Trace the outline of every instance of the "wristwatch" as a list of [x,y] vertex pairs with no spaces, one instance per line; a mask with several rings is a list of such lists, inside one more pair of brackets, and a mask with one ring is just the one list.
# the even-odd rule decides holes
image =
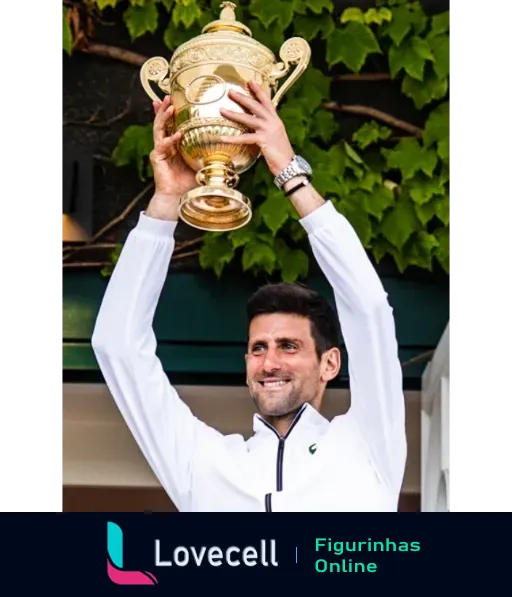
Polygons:
[[308,180],[311,178],[312,172],[311,166],[309,164],[302,156],[295,155],[289,165],[285,168],[274,178],[274,183],[280,190],[286,182],[297,176],[303,175],[307,176]]

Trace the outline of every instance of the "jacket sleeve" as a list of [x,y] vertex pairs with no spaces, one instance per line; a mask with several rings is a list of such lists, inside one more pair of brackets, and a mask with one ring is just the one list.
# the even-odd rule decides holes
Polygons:
[[98,313],[92,338],[92,347],[106,383],[125,421],[157,478],[180,511],[189,511],[194,465],[198,454],[221,435],[197,419],[170,383],[156,354],[156,339],[151,326],[174,247],[174,234],[176,223],[150,218],[141,213],[137,225],[128,236],[117,264],[110,279]]
[[393,312],[382,284],[353,228],[345,217],[329,201],[300,221],[307,232],[314,256],[333,290],[342,333],[347,350],[351,400],[351,405],[347,416],[355,422],[366,445],[371,462],[380,481],[394,492],[398,492],[402,484],[406,458],[405,410],[401,366],[399,361]]

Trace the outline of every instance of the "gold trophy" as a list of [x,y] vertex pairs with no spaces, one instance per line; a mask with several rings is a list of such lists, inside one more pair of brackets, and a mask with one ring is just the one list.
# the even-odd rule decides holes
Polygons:
[[[235,189],[239,181],[239,175],[250,168],[260,156],[260,149],[256,146],[221,143],[219,136],[235,136],[253,131],[220,115],[220,108],[243,112],[242,107],[227,96],[230,89],[252,96],[247,84],[249,80],[255,81],[270,96],[275,108],[284,94],[305,70],[309,64],[311,53],[310,47],[304,39],[295,37],[284,42],[279,53],[281,61],[277,61],[274,53],[253,38],[249,28],[236,20],[235,5],[231,2],[222,2],[220,18],[205,26],[201,34],[178,47],[169,61],[162,57],[154,57],[146,61],[140,72],[141,82],[147,94],[155,101],[161,101],[151,84],[173,97],[175,111],[168,128],[168,134],[182,132],[179,150],[185,162],[196,172],[198,186],[180,198],[180,218],[193,227],[209,231],[227,231],[241,228],[252,219],[252,207],[251,200]],[[278,90],[278,81],[290,71],[291,65],[297,65]]]

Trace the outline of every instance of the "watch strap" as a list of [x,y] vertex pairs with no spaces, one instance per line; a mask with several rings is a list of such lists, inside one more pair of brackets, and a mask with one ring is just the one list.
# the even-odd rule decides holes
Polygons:
[[284,193],[285,197],[288,197],[301,188],[306,186],[310,184],[310,180],[308,176],[307,179],[302,181]]
[[286,182],[294,177],[299,175],[303,173],[299,167],[296,162],[296,156],[294,156],[291,161],[289,165],[284,168],[275,178],[274,181],[277,187],[281,189]]

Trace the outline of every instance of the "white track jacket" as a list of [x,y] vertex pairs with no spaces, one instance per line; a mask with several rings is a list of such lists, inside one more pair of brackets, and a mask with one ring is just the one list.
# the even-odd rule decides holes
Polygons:
[[224,435],[197,418],[180,398],[156,355],[156,339],[151,326],[173,251],[176,222],[153,219],[141,213],[137,224],[129,234],[102,301],[92,338],[92,345],[101,371],[120,412],[157,478],[180,512],[314,512],[397,511],[406,460],[406,445],[404,399],[393,315],[383,287],[350,223],[329,201],[299,221],[307,232],[314,255],[333,289],[343,336],[348,351],[351,403],[348,412],[329,421],[308,404],[302,408],[286,436],[282,437],[256,413],[253,420],[254,434],[247,440],[241,435]]

